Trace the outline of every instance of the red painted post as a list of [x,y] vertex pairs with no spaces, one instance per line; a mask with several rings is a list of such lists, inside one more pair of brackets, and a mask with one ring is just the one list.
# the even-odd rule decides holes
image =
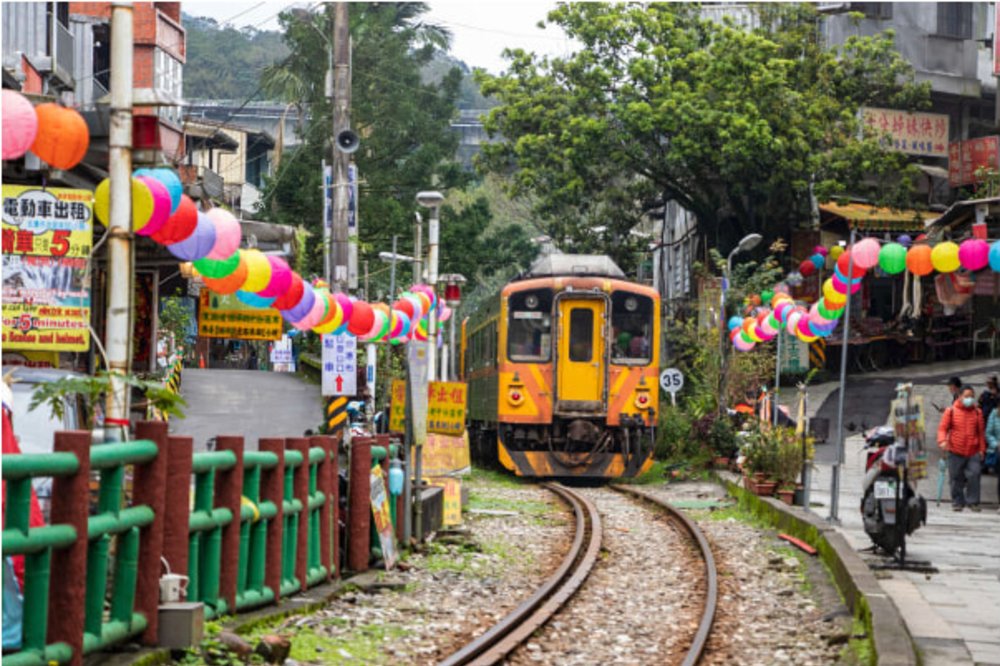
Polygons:
[[349,499],[348,508],[348,567],[351,571],[360,572],[367,570],[370,557],[370,530],[371,516],[370,483],[372,462],[371,447],[375,440],[370,437],[352,438],[350,456]]
[[265,585],[273,591],[276,601],[280,596],[282,569],[283,541],[283,483],[285,467],[284,458],[285,440],[281,438],[260,438],[258,450],[277,454],[278,460],[276,467],[262,471],[260,496],[262,500],[274,502],[278,514],[268,522],[266,545]]
[[302,511],[299,516],[295,567],[296,577],[301,581],[301,590],[305,591],[307,584],[308,552],[309,520],[309,511],[308,507],[309,499],[309,450],[310,442],[307,437],[287,438],[287,447],[300,452],[303,457],[303,464],[296,469],[294,477],[294,497],[302,503]]
[[240,542],[240,523],[243,476],[243,460],[244,440],[242,436],[219,435],[216,439],[216,449],[220,451],[232,451],[236,457],[236,465],[231,469],[217,472],[216,487],[216,507],[228,508],[232,513],[232,521],[223,528],[222,538],[219,597],[226,601],[228,614],[235,612]]
[[189,537],[191,482],[193,455],[193,438],[186,436],[169,436],[167,448],[167,472],[165,502],[165,514],[163,540],[163,556],[170,568],[171,573],[187,576],[189,572]]
[[341,575],[342,547],[340,536],[340,529],[341,515],[339,490],[340,486],[339,467],[339,456],[343,440],[343,431],[341,430],[331,438],[331,469],[330,473],[332,488],[332,510],[331,514],[333,534],[332,543],[332,555],[335,577],[339,579]]
[[331,471],[336,465],[333,450],[333,438],[329,436],[312,436],[310,440],[310,446],[323,448],[325,455],[324,460],[318,467],[317,488],[324,494],[325,500],[320,513],[320,562],[327,570],[327,580],[331,579],[334,573],[331,552],[331,517],[333,513],[333,479]]
[[142,642],[147,645],[157,645],[158,632],[159,583],[164,536],[168,430],[167,423],[162,421],[142,421],[136,425],[136,438],[152,440],[158,447],[158,455],[147,464],[135,466],[133,486],[134,490],[133,499],[136,505],[148,504],[155,514],[153,522],[141,530],[135,600],[135,610],[146,617],[147,626],[142,636]]
[[87,431],[68,431],[55,433],[54,451],[74,453],[79,461],[79,469],[75,475],[53,478],[50,519],[52,524],[66,524],[74,527],[78,538],[69,548],[53,551],[51,558],[48,625],[46,639],[48,643],[63,642],[69,645],[73,652],[70,666],[81,666],[83,662],[83,642],[85,611],[90,462],[91,433]]

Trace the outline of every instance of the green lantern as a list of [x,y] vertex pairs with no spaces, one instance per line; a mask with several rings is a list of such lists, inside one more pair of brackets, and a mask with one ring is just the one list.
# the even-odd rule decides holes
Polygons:
[[879,254],[879,265],[884,272],[891,275],[899,274],[906,269],[906,256],[907,250],[903,245],[894,242],[883,245]]
[[204,276],[209,278],[218,279],[225,278],[234,272],[238,268],[240,261],[239,252],[237,249],[229,258],[221,260],[216,260],[204,258],[197,260],[193,262],[194,267]]

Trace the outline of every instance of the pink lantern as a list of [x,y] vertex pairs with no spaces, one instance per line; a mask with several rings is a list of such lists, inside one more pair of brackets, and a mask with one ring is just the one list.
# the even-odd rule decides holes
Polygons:
[[239,247],[241,239],[241,228],[238,220],[227,210],[216,207],[206,212],[207,217],[216,225],[216,242],[208,256],[209,259],[224,259],[232,255]]
[[[848,287],[835,273],[830,279],[832,282],[833,287],[838,293],[846,295]],[[857,293],[861,286],[861,282],[856,282],[850,286],[850,293],[853,294]]]
[[292,324],[296,329],[303,331],[309,330],[316,326],[323,318],[327,309],[327,304],[324,298],[318,296],[317,294],[309,311],[302,319]]
[[284,295],[288,290],[292,283],[292,271],[288,265],[283,259],[272,256],[266,256],[271,268],[271,277],[266,287],[258,292],[258,296],[265,298],[276,298]]
[[336,292],[334,297],[340,305],[343,313],[343,324],[341,328],[346,330],[346,326],[350,320],[353,313],[353,300],[345,294],[341,292]]
[[851,252],[854,258],[854,263],[857,268],[868,270],[878,265],[879,256],[881,247],[878,241],[873,238],[866,238],[852,245]]
[[[135,231],[140,235],[151,236],[161,230],[171,215],[171,198],[166,186],[156,179],[148,176],[136,176],[135,178],[146,185],[152,197],[153,205],[152,212],[148,220],[141,228]],[[203,255],[195,258],[202,258]],[[200,224],[200,218],[197,223]],[[180,242],[186,239],[181,239]]]
[[32,103],[15,90],[3,89],[0,104],[2,108],[2,160],[8,160],[17,159],[25,154],[30,148],[36,137],[38,129],[38,118]]
[[813,254],[819,254],[824,257],[828,256],[828,251],[825,247],[821,245],[814,246]]
[[989,260],[989,245],[985,240],[977,239],[969,239],[964,241],[960,244],[958,256],[962,267],[970,271],[977,271],[986,267]]

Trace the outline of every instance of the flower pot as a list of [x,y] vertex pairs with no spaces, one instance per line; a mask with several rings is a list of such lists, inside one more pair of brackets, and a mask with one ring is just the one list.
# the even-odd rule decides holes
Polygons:
[[765,481],[757,482],[755,491],[758,496],[771,496],[774,492],[776,484],[775,482]]
[[743,484],[745,489],[755,494],[756,483],[752,477],[748,476],[743,476]]
[[758,482],[762,482],[766,480],[766,474],[762,472],[754,472],[753,475],[754,480]]
[[780,489],[777,491],[777,495],[781,501],[790,506],[793,505],[795,491],[790,489]]

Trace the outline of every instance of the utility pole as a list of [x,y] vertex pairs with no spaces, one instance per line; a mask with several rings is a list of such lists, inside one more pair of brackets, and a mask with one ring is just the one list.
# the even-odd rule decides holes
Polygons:
[[339,134],[350,129],[351,86],[349,18],[348,3],[336,1],[333,5],[333,73],[334,77],[333,96],[333,116],[331,149],[332,157],[332,201],[333,205],[332,240],[330,251],[330,262],[332,273],[331,285],[337,291],[346,293],[348,289],[348,267],[349,263],[348,234],[348,178],[349,154],[338,145]]
[[132,157],[133,41],[133,8],[131,2],[113,2],[112,6],[111,29],[109,164],[110,186],[110,217],[108,235],[108,263],[105,347],[111,382],[111,388],[106,398],[105,421],[109,426],[127,428],[129,412],[129,392],[123,376],[129,374],[130,356],[132,279],[131,184]]

